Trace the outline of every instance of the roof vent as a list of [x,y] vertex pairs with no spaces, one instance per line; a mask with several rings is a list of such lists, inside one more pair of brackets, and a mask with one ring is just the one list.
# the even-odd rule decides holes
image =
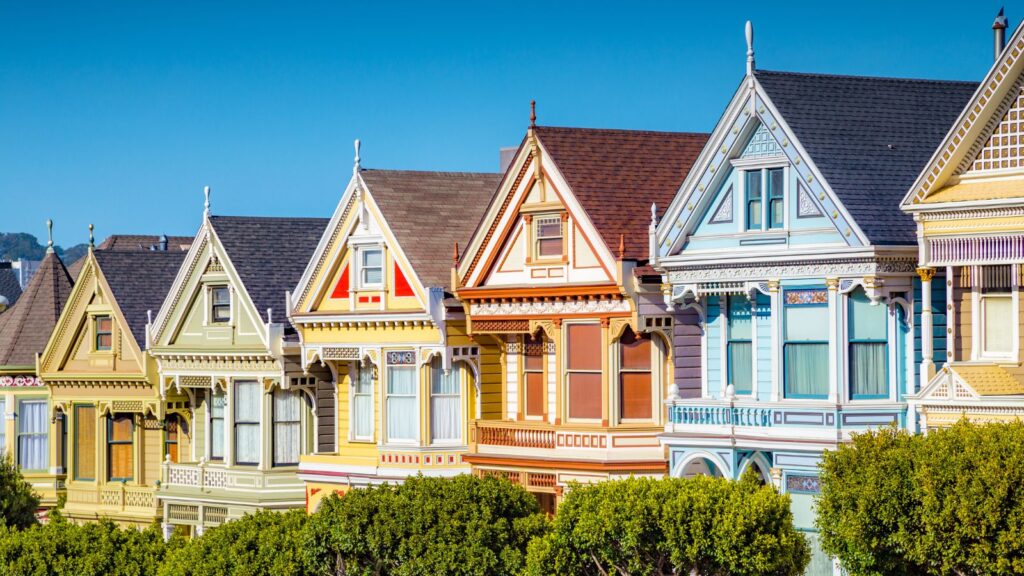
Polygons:
[[159,239],[159,251],[168,251],[168,237],[165,235],[161,235]]
[[1005,47],[1005,38],[1007,26],[1007,19],[1004,14],[1004,8],[1001,8],[993,23],[992,27],[994,36],[994,59],[998,60]]

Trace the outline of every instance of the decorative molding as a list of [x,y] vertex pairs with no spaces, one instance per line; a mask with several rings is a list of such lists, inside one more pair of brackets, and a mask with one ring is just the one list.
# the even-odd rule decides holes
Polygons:
[[552,315],[593,314],[631,312],[630,303],[624,299],[589,299],[585,300],[559,300],[549,301],[476,303],[470,304],[470,314],[480,316]]
[[42,379],[32,375],[17,375],[15,376],[0,376],[0,387],[40,387],[44,386]]
[[803,276],[818,278],[840,276],[867,276],[885,274],[902,274],[913,273],[916,268],[916,261],[909,259],[852,259],[848,260],[834,259],[825,259],[818,261],[799,261],[781,264],[758,266],[748,266],[724,264],[695,267],[683,267],[668,272],[669,281],[674,285],[707,282]]

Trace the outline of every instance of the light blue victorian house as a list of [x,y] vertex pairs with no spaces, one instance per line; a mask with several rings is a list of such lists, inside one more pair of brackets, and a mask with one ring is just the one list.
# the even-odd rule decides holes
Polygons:
[[[813,498],[819,489],[817,466],[823,453],[869,427],[907,424],[906,396],[917,390],[920,351],[921,282],[916,272],[915,223],[898,209],[902,197],[977,86],[971,83],[755,71],[749,23],[747,73],[710,139],[660,223],[652,223],[651,262],[664,277],[664,295],[670,311],[695,310],[702,318],[700,336],[675,342],[677,356],[700,358],[699,385],[674,386],[667,400],[669,419],[661,439],[669,453],[669,471],[674,477],[707,474],[738,478],[750,467],[792,497],[796,524],[814,540]],[[943,307],[937,303],[930,318],[938,341],[945,335]],[[832,573],[832,562],[817,551],[808,573]],[[945,303],[944,282],[936,282],[930,302]]]

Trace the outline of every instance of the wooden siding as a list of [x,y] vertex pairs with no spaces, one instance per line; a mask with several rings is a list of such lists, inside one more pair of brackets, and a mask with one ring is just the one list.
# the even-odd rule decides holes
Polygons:
[[315,393],[317,409],[317,426],[316,451],[329,453],[336,451],[336,439],[337,429],[336,424],[335,383],[328,379],[327,380],[317,379]]
[[970,361],[972,352],[972,328],[973,312],[972,289],[961,287],[961,279],[963,275],[963,268],[959,267],[953,269],[952,282],[955,330],[953,346],[954,361]]
[[699,398],[701,394],[701,341],[702,333],[699,314],[696,310],[688,309],[676,314],[674,318],[673,343],[673,350],[675,382],[682,398]]

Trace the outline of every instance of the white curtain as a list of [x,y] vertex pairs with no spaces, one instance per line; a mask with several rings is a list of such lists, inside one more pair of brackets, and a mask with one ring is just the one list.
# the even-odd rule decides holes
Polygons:
[[235,447],[234,462],[239,463],[256,464],[260,461],[259,454],[260,402],[262,391],[258,382],[238,382],[235,389],[236,393],[234,401],[235,437]]
[[373,432],[373,406],[372,401],[373,369],[372,365],[361,368],[357,367],[353,380],[353,427],[355,438],[372,438]]
[[18,466],[25,470],[43,470],[47,469],[48,456],[47,451],[47,430],[48,426],[47,411],[47,403],[44,399],[39,401],[21,401],[18,417]]
[[389,441],[415,441],[417,437],[416,431],[418,425],[416,395],[416,366],[388,366],[387,395],[387,429]]
[[854,397],[863,396],[884,396],[888,394],[886,373],[887,359],[887,347],[886,343],[857,342],[850,345],[850,365],[851,393]]
[[224,421],[225,397],[222,392],[212,394],[210,405],[210,455],[211,459],[223,459],[224,455],[224,435],[225,437]]
[[1004,295],[985,295],[983,299],[984,317],[984,352],[995,354],[1007,354],[1012,352],[1012,336],[1017,323],[1012,314],[1012,299],[1009,294]]
[[785,354],[786,394],[794,396],[828,396],[828,344],[819,344],[815,343],[807,344],[795,344],[787,343],[785,347]]
[[300,410],[301,402],[297,392],[278,390],[273,395],[274,443],[274,464],[278,465],[297,464],[299,460],[300,448]]
[[461,410],[460,393],[462,377],[462,369],[460,364],[455,364],[446,376],[440,358],[435,358],[431,365],[431,437],[433,442],[444,441],[457,441],[461,439]]

